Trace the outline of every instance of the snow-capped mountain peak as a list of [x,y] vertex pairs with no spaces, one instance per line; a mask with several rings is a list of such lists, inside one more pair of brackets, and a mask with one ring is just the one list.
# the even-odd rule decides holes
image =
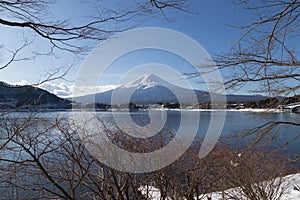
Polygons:
[[153,74],[144,74],[136,80],[132,82],[126,84],[120,87],[125,88],[130,88],[141,89],[145,89],[157,86],[170,86],[170,83],[167,82],[157,76]]

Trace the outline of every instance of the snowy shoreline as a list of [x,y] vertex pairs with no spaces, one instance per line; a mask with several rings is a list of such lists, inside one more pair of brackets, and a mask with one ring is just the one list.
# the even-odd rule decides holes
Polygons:
[[213,111],[232,112],[249,112],[266,113],[279,113],[283,112],[282,110],[275,108],[265,109],[267,108],[253,108],[235,109],[174,109],[156,108],[152,108],[148,110],[166,111],[201,111]]
[[278,113],[283,112],[282,110],[275,108],[264,109],[258,108],[246,108],[242,109],[229,109],[225,111],[233,111],[248,112],[261,112],[274,113]]

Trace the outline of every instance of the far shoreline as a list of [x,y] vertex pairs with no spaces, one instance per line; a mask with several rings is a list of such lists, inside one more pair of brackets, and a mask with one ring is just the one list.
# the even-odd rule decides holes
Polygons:
[[175,108],[177,109],[163,108],[157,108],[141,109],[137,110],[123,109],[109,109],[105,110],[101,109],[91,109],[93,108],[87,109],[78,109],[80,108],[73,109],[69,108],[71,109],[15,109],[17,110],[11,109],[0,109],[0,112],[8,112],[6,113],[13,112],[64,112],[131,112],[133,113],[137,112],[158,111],[181,111],[202,112],[242,112],[263,113],[290,113],[289,111],[278,109],[280,108],[252,108],[232,109],[188,109],[182,108],[184,109]]

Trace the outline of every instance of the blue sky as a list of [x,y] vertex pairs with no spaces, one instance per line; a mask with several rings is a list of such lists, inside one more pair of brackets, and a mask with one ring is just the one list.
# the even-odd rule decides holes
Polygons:
[[[228,51],[231,43],[237,40],[240,34],[239,31],[229,26],[239,21],[247,21],[249,17],[244,11],[240,10],[231,3],[231,1],[215,0],[206,1],[192,0],[190,3],[191,8],[196,14],[185,13],[177,11],[170,13],[166,13],[169,19],[175,20],[172,22],[168,22],[161,16],[152,17],[150,16],[142,18],[139,22],[138,27],[159,27],[172,29],[187,35],[197,41],[212,56]],[[19,84],[37,82],[45,77],[45,73],[52,69],[54,70],[58,67],[66,67],[75,64],[64,79],[69,81],[61,80],[57,80],[40,86],[61,96],[69,96],[74,86],[74,81],[76,77],[84,58],[77,60],[74,64],[75,56],[65,52],[57,52],[57,57],[42,56],[34,60],[11,63],[11,66],[1,71],[0,76],[0,80],[13,84],[17,83]],[[98,91],[106,90],[114,87],[121,75],[134,66],[149,63],[157,63],[166,64],[183,73],[193,71],[193,68],[184,60],[169,53],[155,50],[146,50],[138,52],[133,52],[121,58],[114,62],[100,82],[101,86]],[[9,51],[18,48],[23,40],[24,35],[34,40],[33,44],[22,54],[26,56],[28,52],[47,52],[49,44],[46,40],[34,36],[27,30],[11,28],[0,26],[0,44],[5,45],[5,49],[1,49],[0,60],[3,64],[9,57]],[[87,19],[83,16],[88,16],[91,12],[90,7],[78,3],[78,1],[59,1],[52,8],[54,18],[68,18],[79,23]],[[113,4],[115,1],[103,1],[104,4]],[[238,92],[241,93],[247,93],[247,88]],[[192,81],[193,87],[198,88],[197,84]],[[223,70],[224,77],[227,72]]]

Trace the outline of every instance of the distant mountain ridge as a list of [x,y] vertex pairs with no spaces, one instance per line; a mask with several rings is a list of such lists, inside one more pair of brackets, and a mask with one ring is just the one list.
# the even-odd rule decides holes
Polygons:
[[40,109],[56,109],[69,108],[71,107],[71,103],[69,100],[61,98],[45,90],[36,87],[30,86],[21,86],[11,85],[4,82],[0,81],[0,109]]
[[[145,74],[134,81],[120,86],[112,90],[107,91],[95,94],[96,95],[87,95],[73,98],[74,101],[85,104],[90,103],[99,103],[110,104],[112,98],[113,92],[118,94],[118,97],[114,103],[118,103],[120,104],[128,102],[124,97],[128,95],[128,94],[132,94],[129,102],[139,104],[154,104],[159,102],[162,103],[171,103],[178,102],[176,95],[171,91],[176,91],[176,93],[181,95],[180,102],[189,104],[205,102],[210,101],[210,95],[208,92],[199,90],[192,90],[180,87],[172,84],[162,79],[155,75],[151,74]],[[265,99],[269,97],[258,95],[226,95],[228,102],[234,102],[259,101]],[[192,92],[197,96],[197,102],[191,98]]]

